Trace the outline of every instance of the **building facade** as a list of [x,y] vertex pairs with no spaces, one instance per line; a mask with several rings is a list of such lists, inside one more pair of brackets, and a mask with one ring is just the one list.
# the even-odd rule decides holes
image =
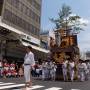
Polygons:
[[44,31],[42,32],[41,30],[40,35],[41,44],[42,48],[44,48],[48,50],[49,48],[48,44],[49,36],[49,31]]
[[[14,55],[15,57],[15,55],[19,57],[23,56],[22,55],[21,51],[20,53],[19,51],[17,55],[17,52],[19,48],[20,51],[20,47],[22,52],[23,52],[21,47],[20,46],[19,44],[17,49],[17,45],[16,45],[11,45],[15,47],[11,47],[10,44],[15,41],[15,42],[14,44],[19,40],[21,41],[23,45],[28,46],[26,45],[30,45],[36,50],[38,50],[43,52],[46,51],[41,48],[39,48],[40,44],[40,32],[41,16],[41,10],[42,0],[0,0],[0,34],[4,36],[1,37],[4,39],[0,40],[0,43],[5,44],[7,43],[8,44],[4,46],[8,46],[8,50],[8,54],[13,56],[13,55],[11,55],[12,54],[13,51],[14,52]],[[9,43],[8,43],[5,41],[9,41]],[[9,54],[9,52],[11,52],[11,53],[11,54]],[[12,51],[14,49],[16,50]],[[1,46],[3,46],[2,44]],[[2,47],[0,48],[2,49]],[[4,50],[0,50],[2,51]],[[5,50],[5,47],[4,48]]]
[[39,40],[38,42],[39,38],[40,31],[40,27],[41,11],[41,0],[1,0],[3,3],[2,8],[3,6],[1,15],[2,17],[2,22],[12,27],[13,27],[18,30],[35,38],[38,39],[37,41],[37,44],[39,44]]

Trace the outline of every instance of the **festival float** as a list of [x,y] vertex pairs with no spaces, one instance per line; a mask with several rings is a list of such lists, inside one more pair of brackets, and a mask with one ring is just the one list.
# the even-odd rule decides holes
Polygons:
[[77,39],[77,34],[75,33],[72,34],[71,32],[72,30],[71,29],[67,30],[61,29],[56,29],[58,30],[54,30],[55,38],[51,37],[50,38],[50,54],[51,60],[53,60],[57,65],[56,75],[56,79],[62,79],[63,78],[62,75],[62,64],[64,59],[68,59],[69,61],[70,58],[75,61],[76,65],[77,65],[79,58],[80,54],[79,56],[79,51]]

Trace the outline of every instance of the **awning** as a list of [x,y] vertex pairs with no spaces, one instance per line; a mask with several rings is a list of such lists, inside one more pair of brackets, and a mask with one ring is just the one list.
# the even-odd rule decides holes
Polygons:
[[[14,28],[9,26],[9,25],[6,24],[1,21],[1,16],[0,18],[0,26],[4,27],[10,30],[11,31],[17,33],[14,35],[19,34],[18,36],[21,35],[28,35]],[[32,48],[45,53],[49,53],[49,50],[44,49],[40,47],[35,46],[31,44],[21,41],[21,42],[24,46],[28,46],[28,45],[32,46]]]
[[29,46],[29,45],[34,49],[45,53],[49,53],[49,50],[44,49],[40,47],[32,45],[28,43],[21,41],[21,43],[25,46]]

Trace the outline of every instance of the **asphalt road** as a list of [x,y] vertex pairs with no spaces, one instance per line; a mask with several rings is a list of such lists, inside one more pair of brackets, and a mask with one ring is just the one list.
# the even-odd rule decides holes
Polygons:
[[74,81],[76,82],[70,82],[56,81],[46,81],[38,80],[34,78],[33,81],[33,83],[32,88],[24,89],[23,89],[24,87],[24,78],[9,78],[5,79],[0,79],[0,90],[86,90],[90,90],[90,80],[84,82],[80,82]]

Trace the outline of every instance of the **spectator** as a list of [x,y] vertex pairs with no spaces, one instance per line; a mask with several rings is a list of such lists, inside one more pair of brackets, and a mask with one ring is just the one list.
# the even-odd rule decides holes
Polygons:
[[9,68],[10,67],[8,62],[6,61],[5,61],[3,69],[4,69],[3,71],[3,75],[5,79],[6,78]]
[[22,64],[19,69],[18,75],[20,76],[18,77],[22,77],[24,74]]
[[2,61],[0,59],[0,77],[2,77],[2,73],[3,65]]

